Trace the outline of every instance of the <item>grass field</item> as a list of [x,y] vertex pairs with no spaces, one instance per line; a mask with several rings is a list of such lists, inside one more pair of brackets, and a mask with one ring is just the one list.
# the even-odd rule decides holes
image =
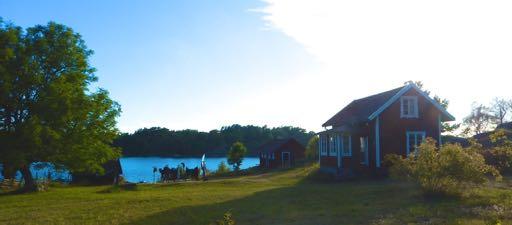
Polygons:
[[424,224],[487,224],[495,218],[501,217],[502,224],[512,224],[512,188],[510,183],[479,189],[460,198],[447,198],[425,199],[413,184],[384,180],[364,180],[344,182],[326,182],[315,179],[316,167],[309,166],[283,171],[279,171],[267,174],[214,180],[206,182],[193,182],[162,185],[140,185],[134,190],[122,190],[107,186],[85,187],[53,187],[47,192],[27,194],[0,194],[0,224],[205,224],[209,224],[222,217],[226,211],[231,211],[237,224]]

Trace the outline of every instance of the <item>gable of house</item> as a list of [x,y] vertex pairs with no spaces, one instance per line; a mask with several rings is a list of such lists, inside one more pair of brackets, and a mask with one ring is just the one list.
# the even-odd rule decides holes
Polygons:
[[359,123],[370,121],[374,119],[393,104],[401,99],[406,94],[412,91],[416,92],[418,97],[426,99],[428,103],[433,105],[438,110],[442,113],[442,121],[452,121],[456,119],[450,114],[432,98],[422,91],[414,84],[407,85],[384,92],[359,99],[353,101],[323,124],[322,127],[332,126],[353,125]]

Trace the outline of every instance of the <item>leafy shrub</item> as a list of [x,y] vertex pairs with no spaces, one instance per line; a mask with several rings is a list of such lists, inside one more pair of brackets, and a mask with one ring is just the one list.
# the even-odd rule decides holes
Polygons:
[[313,136],[308,142],[306,146],[305,154],[305,158],[309,160],[313,160],[318,158],[319,153],[318,152],[318,145],[319,137],[317,136]]
[[214,173],[219,174],[225,174],[230,172],[230,168],[228,166],[225,162],[226,161],[221,161],[218,166],[217,171]]
[[229,210],[228,212],[225,212],[222,219],[216,221],[213,225],[234,225],[236,224],[234,219],[233,218],[232,214]]
[[240,142],[234,142],[229,151],[227,156],[228,164],[233,166],[234,170],[237,171],[239,170],[243,160],[248,151],[244,144]]
[[483,153],[488,164],[495,166],[500,172],[505,173],[512,173],[512,141],[509,140],[503,130],[499,130],[490,135],[491,142],[495,145],[490,150],[482,152]]
[[392,177],[402,179],[407,179],[415,182],[419,184],[425,194],[429,195],[460,194],[466,189],[476,185],[480,185],[488,181],[488,174],[497,178],[501,178],[498,171],[493,167],[486,164],[483,156],[479,152],[482,146],[472,145],[466,149],[457,144],[444,144],[438,152],[434,139],[428,138],[425,142],[420,145],[417,154],[412,154],[405,158],[397,155],[386,155],[385,160],[389,166],[389,171]]

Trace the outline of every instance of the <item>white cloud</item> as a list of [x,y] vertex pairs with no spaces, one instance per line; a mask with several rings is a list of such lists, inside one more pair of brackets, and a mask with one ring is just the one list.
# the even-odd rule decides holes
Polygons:
[[[272,96],[296,97],[290,103],[290,108],[296,111],[302,109],[300,116],[288,111],[287,121],[293,121],[308,128],[317,128],[334,113],[353,99],[396,87],[408,80],[421,80],[434,93],[451,100],[450,111],[460,120],[467,114],[473,101],[487,103],[495,96],[512,98],[512,13],[512,1],[492,1],[444,0],[422,1],[400,0],[379,1],[275,0],[264,0],[268,5],[261,10],[264,14],[263,18],[271,28],[279,30],[304,46],[324,67],[314,73],[304,73],[295,81],[274,90]],[[308,104],[300,108],[292,104],[299,104],[299,100]],[[269,96],[260,96],[261,102]]]

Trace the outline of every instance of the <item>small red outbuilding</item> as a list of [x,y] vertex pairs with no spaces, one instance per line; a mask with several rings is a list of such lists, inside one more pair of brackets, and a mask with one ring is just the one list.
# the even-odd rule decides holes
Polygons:
[[266,143],[259,147],[256,151],[259,155],[260,161],[260,167],[269,168],[286,168],[291,167],[295,165],[297,161],[304,159],[305,149],[302,145],[293,138],[287,139],[278,139],[270,141]]

